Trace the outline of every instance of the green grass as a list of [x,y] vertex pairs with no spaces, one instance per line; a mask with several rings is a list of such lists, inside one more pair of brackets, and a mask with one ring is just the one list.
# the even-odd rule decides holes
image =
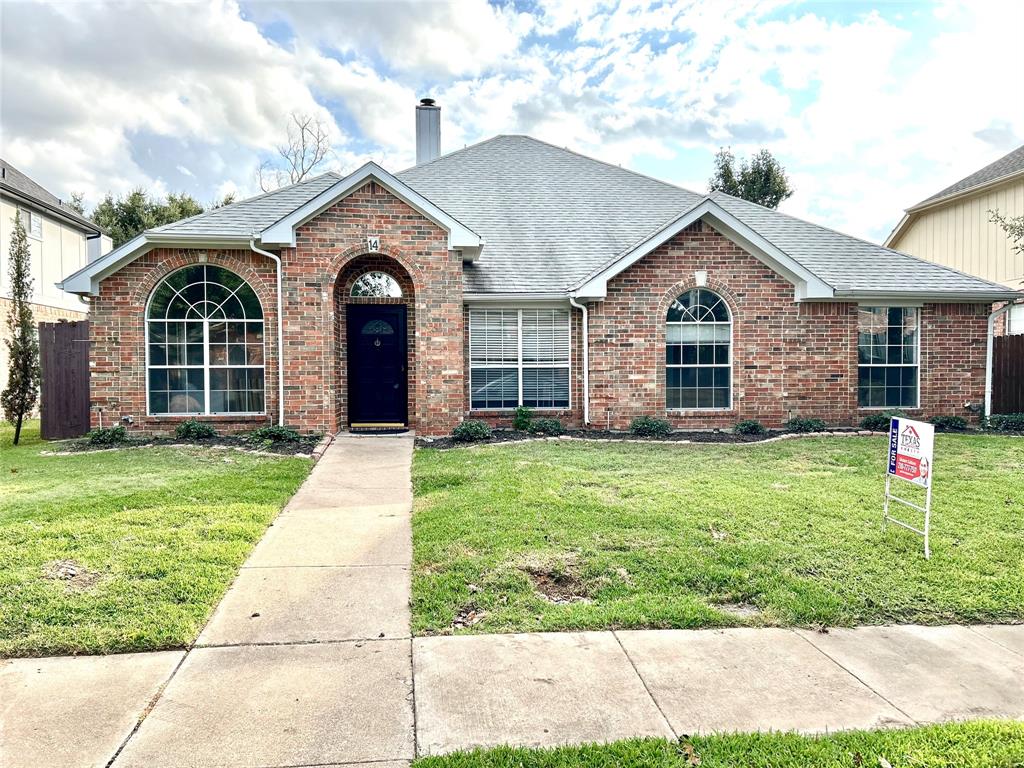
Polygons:
[[632,740],[603,745],[541,749],[502,748],[418,759],[413,768],[695,768],[795,768],[878,768],[887,764],[895,768],[1019,768],[1024,765],[1024,722],[972,722],[923,727],[905,730],[847,732],[821,737],[811,737],[789,734],[720,735],[696,737],[677,743],[653,739]]
[[[135,449],[59,456],[42,455],[43,451],[60,449],[39,439],[37,422],[30,424],[18,447],[12,447],[13,431],[8,424],[0,427],[0,656],[14,656],[135,651],[179,647],[191,643],[266,526],[308,473],[310,460],[257,456],[234,451],[196,448]],[[59,560],[74,560],[95,575],[95,582],[87,586],[43,577],[47,565]]]
[[[1016,622],[1024,620],[1024,440],[999,436],[939,435],[936,446],[932,560],[923,560],[921,537],[894,526],[881,530],[885,437],[805,439],[758,445],[660,445],[547,442],[446,451],[418,450],[415,456],[413,627],[417,634],[449,632],[459,611],[483,612],[482,621],[462,631],[482,632],[749,625],[803,626],[896,623]],[[530,572],[549,573],[588,599],[558,605],[539,596]],[[746,617],[719,609],[730,604],[751,604],[761,613]],[[918,489],[900,482],[899,493],[912,497]],[[904,520],[918,513],[901,509]]]

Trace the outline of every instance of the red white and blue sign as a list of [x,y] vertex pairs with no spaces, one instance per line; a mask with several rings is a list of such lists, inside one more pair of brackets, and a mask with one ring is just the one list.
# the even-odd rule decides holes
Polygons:
[[933,424],[897,417],[893,417],[890,426],[888,474],[906,480],[922,487],[929,488],[931,483],[934,437],[934,428]]

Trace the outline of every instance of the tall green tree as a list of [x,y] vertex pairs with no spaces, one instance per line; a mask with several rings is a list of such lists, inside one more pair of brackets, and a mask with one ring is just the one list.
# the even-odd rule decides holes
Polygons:
[[9,275],[11,291],[11,305],[6,321],[9,336],[5,340],[9,354],[8,385],[0,394],[0,401],[5,419],[14,424],[15,429],[13,443],[18,444],[24,419],[33,409],[38,401],[40,377],[39,343],[31,306],[33,285],[28,241],[20,213],[16,212],[9,253]]
[[109,192],[93,211],[91,219],[110,234],[115,248],[137,236],[147,229],[175,222],[185,218],[203,213],[204,207],[187,193],[171,194],[164,200],[150,198],[144,189],[136,188],[123,197],[114,198]]
[[775,210],[783,200],[790,197],[794,193],[784,168],[770,152],[764,149],[747,159],[741,161],[738,168],[735,157],[729,148],[721,148],[715,156],[715,171],[709,182],[709,191],[721,191]]

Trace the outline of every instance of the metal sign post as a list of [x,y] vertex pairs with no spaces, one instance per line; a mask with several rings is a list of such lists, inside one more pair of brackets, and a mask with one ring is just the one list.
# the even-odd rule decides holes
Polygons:
[[[923,536],[925,557],[930,560],[930,525],[933,467],[934,425],[903,418],[893,417],[890,424],[888,459],[885,486],[883,529],[890,522]],[[893,476],[926,489],[925,507],[892,494],[891,485]],[[890,516],[890,505],[892,501],[924,513],[924,528],[920,529]]]

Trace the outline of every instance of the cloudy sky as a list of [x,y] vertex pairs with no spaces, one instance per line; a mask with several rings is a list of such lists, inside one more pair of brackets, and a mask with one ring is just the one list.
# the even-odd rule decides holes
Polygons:
[[499,133],[525,133],[698,190],[705,190],[716,148],[727,145],[740,155],[768,147],[788,168],[797,193],[782,209],[872,240],[884,239],[904,208],[1024,143],[1019,29],[1024,28],[1024,2],[861,3],[755,1],[681,2],[638,0],[484,2],[233,2],[176,3],[20,2],[0,1],[2,156],[60,196],[83,191],[90,206],[108,190],[120,194],[138,185],[156,193],[187,191],[205,203],[233,190],[244,196],[257,191],[253,170],[281,142],[289,112],[320,116],[333,136],[332,168],[351,171],[367,158],[399,171],[414,160],[413,106],[424,95],[442,104],[442,150],[450,151]]

